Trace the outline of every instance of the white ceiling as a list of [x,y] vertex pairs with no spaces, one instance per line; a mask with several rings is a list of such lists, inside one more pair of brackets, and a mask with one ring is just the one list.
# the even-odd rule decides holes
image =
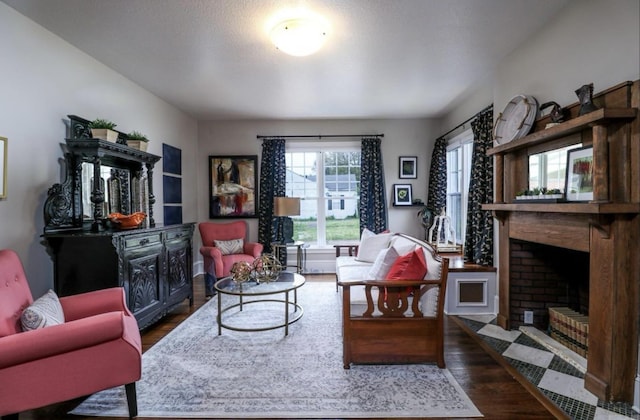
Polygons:
[[[149,91],[199,120],[260,118],[269,119],[406,118],[441,116],[486,78],[498,62],[539,29],[566,4],[567,0],[152,0],[1,0],[23,14]],[[327,44],[317,54],[307,57],[290,57],[275,49],[269,41],[265,23],[283,7],[304,7],[322,15],[332,23]]]

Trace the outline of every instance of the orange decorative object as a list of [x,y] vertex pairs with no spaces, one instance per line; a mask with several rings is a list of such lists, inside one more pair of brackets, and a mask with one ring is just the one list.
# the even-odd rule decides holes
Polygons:
[[146,217],[146,213],[142,212],[137,212],[129,215],[125,215],[120,213],[112,213],[107,216],[113,224],[122,229],[130,229],[138,227]]

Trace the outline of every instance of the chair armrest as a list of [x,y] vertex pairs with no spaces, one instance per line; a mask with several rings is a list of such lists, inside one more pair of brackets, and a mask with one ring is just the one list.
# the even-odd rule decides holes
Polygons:
[[126,328],[125,315],[122,311],[101,314],[95,316],[35,330],[18,333],[0,338],[0,369],[15,365],[58,355],[108,342],[122,338]]
[[122,311],[128,315],[133,316],[127,306],[123,287],[115,287],[80,294],[61,297],[60,301],[65,317],[66,322],[77,320],[104,313]]
[[351,244],[346,244],[344,245],[333,245],[335,249],[335,255],[336,257],[340,257],[343,250],[343,249],[347,251],[348,251],[348,256],[356,256],[358,251],[359,245]]
[[263,250],[263,246],[261,243],[249,242],[245,242],[244,245],[244,253],[250,255],[251,255],[256,258],[260,256],[261,255]]
[[200,252],[203,257],[215,259],[219,259],[223,256],[221,252],[218,248],[210,246],[203,246],[200,248]]

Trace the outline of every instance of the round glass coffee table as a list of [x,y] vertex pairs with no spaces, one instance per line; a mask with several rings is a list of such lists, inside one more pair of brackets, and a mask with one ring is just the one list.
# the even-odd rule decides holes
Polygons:
[[[236,331],[265,331],[284,327],[286,337],[288,333],[288,327],[302,317],[303,309],[297,302],[297,289],[304,285],[306,280],[302,275],[290,272],[281,272],[276,281],[258,283],[254,280],[242,283],[235,283],[231,277],[226,277],[216,282],[214,286],[218,295],[218,311],[217,315],[218,333],[220,336],[223,328]],[[222,320],[222,314],[237,307],[241,312],[247,305],[264,302],[284,303],[284,323],[257,328],[244,328],[225,324]],[[238,296],[239,302],[223,308],[222,304],[222,295],[229,295]],[[284,299],[277,299],[274,295],[284,294]],[[290,300],[290,294],[293,290],[293,301]],[[293,307],[293,314],[288,313]],[[251,299],[245,301],[245,298]]]

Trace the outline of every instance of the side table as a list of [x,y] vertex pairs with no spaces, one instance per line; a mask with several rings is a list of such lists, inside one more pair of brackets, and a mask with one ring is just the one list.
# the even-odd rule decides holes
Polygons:
[[295,267],[298,274],[300,274],[306,271],[306,250],[311,246],[303,241],[295,241],[295,242],[283,244],[278,242],[271,243],[272,250],[273,248],[274,257],[280,261],[281,259],[282,252],[287,252],[287,248],[296,247],[296,265],[287,264],[286,267]]

